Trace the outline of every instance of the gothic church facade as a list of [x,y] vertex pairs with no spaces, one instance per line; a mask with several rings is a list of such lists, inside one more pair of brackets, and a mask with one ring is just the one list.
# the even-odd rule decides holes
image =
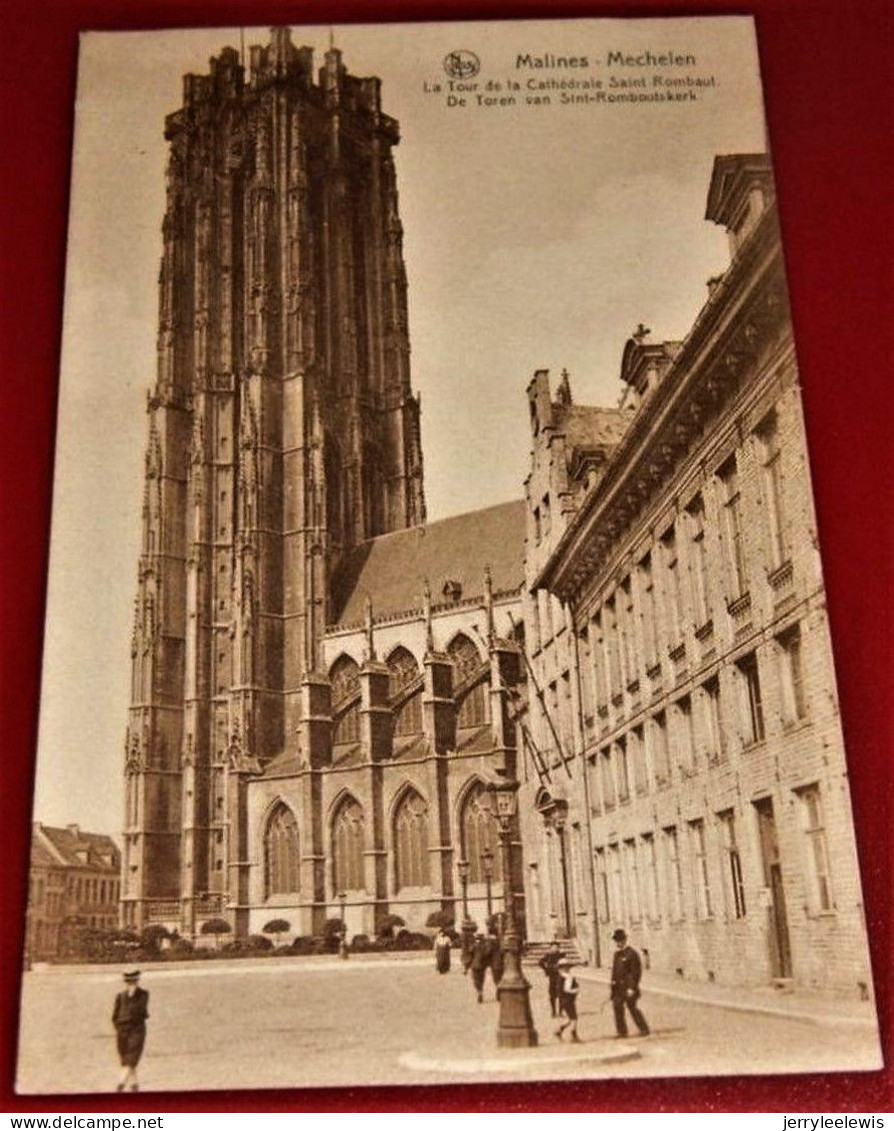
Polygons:
[[379,80],[352,77],[333,48],[315,75],[311,49],[294,47],[287,29],[275,28],[266,47],[252,47],[247,71],[232,48],[211,59],[210,74],[185,76],[183,106],[165,121],[170,153],[160,281],[157,380],[148,400],[149,428],[127,738],[122,907],[126,926],[162,922],[192,936],[209,917],[225,916],[238,934],[259,930],[274,908],[300,933],[315,932],[344,903],[350,927],[370,933],[388,912],[421,926],[430,911],[453,906],[456,853],[474,840],[471,884],[480,886],[480,845],[497,843],[484,786],[497,772],[513,772],[513,730],[506,703],[518,684],[518,653],[510,642],[522,581],[523,510],[515,504],[426,526],[418,404],[410,383],[406,283],[393,153],[399,125],[381,111]]

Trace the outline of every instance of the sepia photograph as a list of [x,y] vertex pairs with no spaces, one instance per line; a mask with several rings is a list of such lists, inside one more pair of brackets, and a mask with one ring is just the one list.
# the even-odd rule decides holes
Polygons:
[[78,61],[46,620],[16,1073],[21,1096],[870,1072],[883,1066],[829,613],[754,19],[709,16],[83,32]]

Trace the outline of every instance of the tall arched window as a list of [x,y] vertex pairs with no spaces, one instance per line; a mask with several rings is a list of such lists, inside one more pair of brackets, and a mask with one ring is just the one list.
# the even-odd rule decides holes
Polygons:
[[399,646],[388,656],[387,663],[389,670],[389,696],[394,714],[394,732],[395,736],[419,734],[422,730],[422,706],[421,687],[407,697],[406,693],[408,688],[419,679],[419,667],[414,657],[406,648]]
[[489,683],[486,678],[468,688],[467,684],[481,671],[482,661],[478,650],[470,639],[463,634],[458,634],[448,646],[447,652],[454,666],[454,684],[456,688],[457,725],[460,729],[480,726],[489,721],[488,698]]
[[362,807],[354,798],[348,796],[339,805],[332,822],[332,858],[333,862],[332,877],[334,895],[346,891],[365,890],[364,859],[364,815]]
[[407,887],[429,886],[430,880],[428,846],[428,805],[415,790],[409,789],[395,812],[394,825],[395,880],[397,890]]
[[284,804],[280,803],[275,808],[268,821],[264,842],[265,882],[266,897],[281,894],[291,894],[300,892],[299,841],[298,828],[294,813]]
[[360,692],[359,667],[353,659],[343,655],[333,664],[329,674],[332,690],[333,735],[332,740],[334,744],[356,742],[360,739]]
[[461,810],[460,829],[462,854],[469,864],[469,881],[473,883],[484,883],[485,877],[484,853],[489,849],[493,858],[491,873],[492,879],[499,880],[502,876],[502,865],[498,823],[494,814],[492,795],[481,782],[477,782],[468,791]]

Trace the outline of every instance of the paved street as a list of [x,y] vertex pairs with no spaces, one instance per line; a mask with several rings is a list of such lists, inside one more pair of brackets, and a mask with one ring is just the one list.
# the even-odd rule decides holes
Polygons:
[[[654,1031],[647,1040],[616,1041],[604,985],[591,977],[581,978],[581,1046],[557,1042],[548,1013],[544,980],[537,970],[529,972],[540,1047],[529,1050],[496,1049],[497,1008],[490,983],[485,1004],[479,1006],[456,961],[449,976],[437,976],[429,955],[385,958],[270,960],[146,967],[143,984],[151,993],[149,1034],[140,1073],[144,1091],[385,1083],[418,1083],[518,1079],[594,1078],[819,1071],[878,1068],[878,1045],[872,1028],[861,1019],[835,1014],[812,1019],[745,1012],[647,990],[641,1004]],[[120,976],[117,969],[53,969],[28,972],[24,981],[18,1086],[22,1093],[87,1093],[113,1090],[118,1071],[110,1015]]]

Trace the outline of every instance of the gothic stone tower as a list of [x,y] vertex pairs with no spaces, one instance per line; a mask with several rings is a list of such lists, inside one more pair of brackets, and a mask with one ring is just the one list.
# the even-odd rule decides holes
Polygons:
[[315,82],[311,48],[294,48],[287,29],[275,28],[268,46],[251,48],[249,77],[231,47],[210,61],[210,74],[185,76],[183,106],[165,121],[170,150],[160,278],[157,381],[148,399],[149,432],[133,647],[132,697],[126,739],[125,922],[137,927],[152,919],[193,927],[196,915],[230,908],[237,928],[246,897],[245,793],[247,778],[277,755],[298,750],[302,679],[316,668],[331,602],[331,579],[343,552],[365,539],[425,521],[418,402],[411,391],[404,262],[393,156],[399,125],[380,110],[380,81],[351,77],[332,48]]

